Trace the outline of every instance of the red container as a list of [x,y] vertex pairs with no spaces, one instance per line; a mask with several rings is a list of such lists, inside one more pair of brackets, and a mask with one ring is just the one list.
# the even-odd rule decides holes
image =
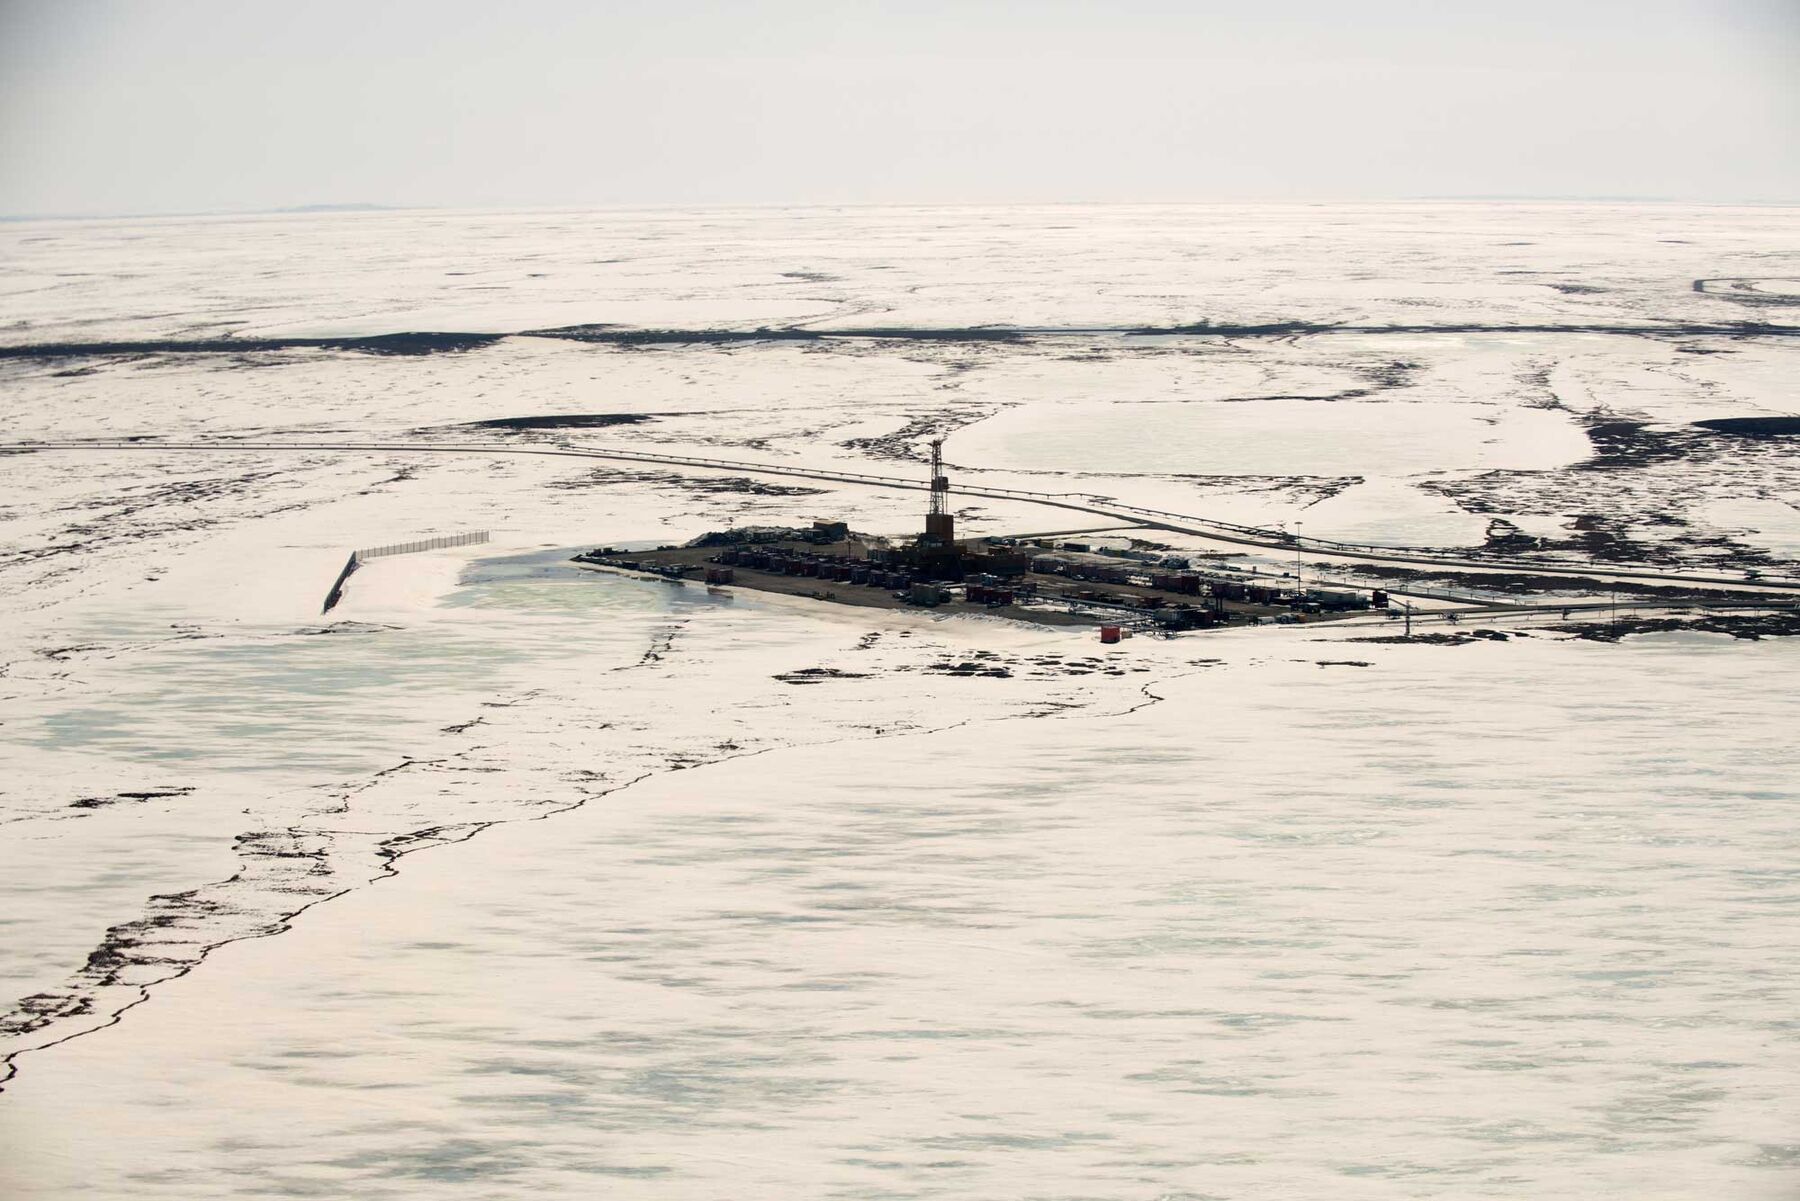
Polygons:
[[1102,625],[1100,629],[1100,642],[1107,644],[1119,643],[1121,637],[1121,627],[1112,625]]

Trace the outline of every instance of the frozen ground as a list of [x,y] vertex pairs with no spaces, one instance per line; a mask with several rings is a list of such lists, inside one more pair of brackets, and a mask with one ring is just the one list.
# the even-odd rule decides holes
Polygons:
[[1794,297],[1792,209],[1771,208],[1469,204],[1366,206],[1234,206],[731,210],[675,212],[393,213],[34,223],[6,231],[4,290],[7,342],[133,337],[361,335],[423,330],[504,331],[604,322],[643,328],[758,327],[1166,325],[1196,322],[1615,322],[1779,320]]
[[[918,525],[914,493],[537,457],[249,451],[3,455],[0,670],[0,1054],[0,1193],[25,1197],[369,1196],[884,1197],[1788,1197],[1797,1185],[1796,862],[1791,640],[1666,633],[1601,645],[1560,634],[1418,646],[1280,628],[1101,648],[1084,635],[681,588],[570,568],[573,548],[830,515],[888,534]],[[944,432],[957,478],[1121,500],[1323,535],[1572,560],[1791,570],[1800,486],[1791,287],[1800,247],[1791,210],[1449,205],[1361,208],[368,215],[15,225],[0,229],[0,336],[10,345],[161,339],[155,352],[0,357],[9,440],[226,436],[436,442],[558,439],[813,466],[916,474],[923,439]],[[698,331],[655,345],[508,336],[457,352],[376,355],[326,347],[220,353],[202,339],[523,330],[591,324]],[[492,545],[371,562],[327,620],[318,606],[351,548],[491,528]],[[1066,512],[963,497],[964,529],[1031,532],[1086,524]],[[879,340],[721,342],[712,332],[795,325],[913,330]],[[1221,335],[1120,334],[1116,328],[1303,323],[1306,328]],[[1055,327],[1017,340],[968,340],[978,326]]]

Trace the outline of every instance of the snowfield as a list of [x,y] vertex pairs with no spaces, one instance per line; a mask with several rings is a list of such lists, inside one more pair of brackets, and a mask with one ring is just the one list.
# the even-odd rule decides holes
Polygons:
[[[369,214],[11,224],[0,228],[0,379],[9,443],[138,440],[139,448],[0,452],[0,1195],[22,1198],[392,1197],[1789,1197],[1800,1174],[1800,907],[1794,639],[1677,631],[1595,641],[1546,621],[1400,643],[1386,624],[1267,628],[1099,645],[1090,631],[864,609],[577,568],[576,551],[829,516],[889,536],[918,528],[923,494],[789,477],[427,447],[579,444],[921,478],[924,440],[944,434],[953,482],[1072,493],[1322,536],[1548,562],[1786,575],[1800,568],[1794,212],[1774,208],[1450,205]],[[952,495],[965,533],[1048,532],[1099,523],[1028,502]],[[217,339],[351,339],[423,332],[493,335],[464,349],[220,348]],[[353,549],[486,529],[491,544],[369,561],[328,616],[321,603]],[[157,440],[412,444],[417,450],[180,451]],[[1279,573],[1293,557],[1169,534],[1168,545]],[[765,328],[882,336],[724,338]],[[599,339],[520,335],[572,325]]]

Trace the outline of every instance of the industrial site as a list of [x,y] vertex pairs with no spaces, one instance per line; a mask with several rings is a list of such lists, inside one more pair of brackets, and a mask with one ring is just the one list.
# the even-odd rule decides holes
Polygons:
[[1298,575],[1280,581],[1227,564],[1216,554],[1210,563],[1142,539],[1130,539],[1130,547],[1097,546],[1068,535],[957,537],[940,437],[931,441],[930,500],[921,534],[906,542],[851,531],[847,521],[820,519],[809,528],[755,526],[708,533],[684,546],[632,552],[605,546],[576,556],[576,562],[679,580],[695,579],[710,587],[741,587],[847,605],[982,613],[1046,625],[1099,625],[1102,642],[1117,642],[1135,631],[1178,632],[1227,626],[1317,620],[1389,606],[1388,590],[1308,587]]
[[[1047,533],[958,538],[940,438],[930,439],[929,499],[922,530],[909,540],[856,532],[848,520],[820,518],[807,527],[751,525],[708,532],[682,544],[633,549],[603,546],[577,554],[573,561],[584,566],[720,588],[742,588],[849,606],[977,614],[1048,626],[1097,626],[1101,643],[1115,644],[1137,633],[1171,634],[1245,626],[1328,622],[1378,612],[1412,635],[1414,622],[1460,624],[1466,618],[1607,616],[1620,629],[1621,606],[1634,620],[1783,632],[1795,629],[1800,580],[1766,579],[1754,569],[1737,578],[1660,571],[1645,565],[1573,568],[1513,562],[1511,571],[1496,571],[1493,563],[1464,563],[1488,574],[1463,574],[1460,590],[1412,583],[1445,570],[1441,556],[1415,554],[1407,567],[1354,565],[1405,581],[1384,587],[1353,578],[1340,563],[1330,577],[1308,578],[1301,539],[1284,531],[1240,531],[1276,545],[1292,544],[1295,554],[1291,571],[1258,564],[1240,549],[1177,552],[1174,546],[1140,537],[1096,539],[1093,535],[1144,532],[1143,523]],[[1407,562],[1405,548],[1370,548],[1358,557]]]

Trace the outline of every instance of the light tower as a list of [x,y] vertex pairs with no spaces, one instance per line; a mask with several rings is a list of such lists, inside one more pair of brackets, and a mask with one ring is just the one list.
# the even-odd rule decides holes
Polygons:
[[944,439],[940,436],[931,440],[931,473],[930,498],[924,536],[920,540],[921,544],[948,547],[954,545],[954,518],[948,507],[949,481],[943,473],[941,452]]

